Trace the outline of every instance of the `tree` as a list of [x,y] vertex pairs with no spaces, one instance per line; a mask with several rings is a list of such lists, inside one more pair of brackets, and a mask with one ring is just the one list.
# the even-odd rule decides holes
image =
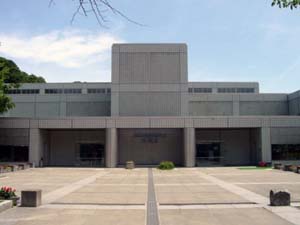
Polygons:
[[14,107],[14,102],[13,104],[12,100],[7,94],[10,90],[15,88],[19,88],[22,83],[45,83],[45,79],[43,77],[39,77],[32,74],[30,75],[25,72],[21,71],[17,65],[11,60],[6,59],[2,57],[0,57],[0,114],[5,112]]
[[272,5],[272,6],[276,6],[276,5],[280,8],[290,8],[292,11],[295,7],[296,8],[300,6],[300,0],[273,0]]
[[[109,21],[107,17],[108,13],[111,13],[117,16],[120,16],[130,22],[140,26],[144,26],[144,25],[135,21],[131,19],[127,16],[121,11],[113,6],[110,2],[109,0],[71,0],[77,4],[77,8],[74,13],[72,17],[71,22],[72,24],[74,21],[76,16],[81,15],[88,17],[89,14],[91,14],[95,17],[97,21],[102,27],[106,27],[105,23],[109,22]],[[50,7],[55,4],[55,0],[50,0],[49,3],[49,7]]]

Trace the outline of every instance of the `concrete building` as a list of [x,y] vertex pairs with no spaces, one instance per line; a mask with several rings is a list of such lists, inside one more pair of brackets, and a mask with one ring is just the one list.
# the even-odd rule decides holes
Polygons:
[[37,165],[60,166],[95,166],[116,167],[131,159],[139,165],[154,165],[164,160],[170,160],[181,166],[191,167],[213,165],[253,165],[261,161],[271,162],[278,161],[300,161],[300,91],[290,94],[260,94],[258,83],[218,82],[188,82],[187,49],[186,44],[115,44],[112,48],[112,83],[65,83],[25,84],[17,90],[11,90],[9,94],[17,106],[0,118],[0,161],[30,161]]

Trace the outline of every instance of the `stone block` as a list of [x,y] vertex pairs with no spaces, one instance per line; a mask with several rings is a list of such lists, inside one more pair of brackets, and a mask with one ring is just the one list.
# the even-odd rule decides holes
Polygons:
[[296,172],[300,174],[300,166],[297,166],[297,171]]
[[282,164],[280,163],[275,163],[274,165],[274,169],[279,169],[279,171],[282,167]]
[[270,205],[273,206],[290,206],[291,198],[290,193],[287,191],[275,191],[271,190],[270,193]]
[[127,161],[126,164],[126,169],[134,169],[135,167],[135,165],[133,161]]
[[38,189],[33,189],[31,190],[25,190],[21,191],[21,206],[24,207],[37,207],[41,205],[42,190]]
[[293,171],[293,165],[289,164],[285,164],[284,167],[284,171]]
[[5,200],[1,202],[0,203],[0,213],[4,211],[13,207],[13,202],[10,200]]
[[12,171],[13,172],[18,171],[18,165],[11,165]]

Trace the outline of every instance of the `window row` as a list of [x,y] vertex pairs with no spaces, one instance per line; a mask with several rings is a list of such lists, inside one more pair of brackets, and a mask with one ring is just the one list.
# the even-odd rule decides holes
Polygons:
[[82,89],[45,89],[45,94],[63,94],[61,93],[68,94],[80,94],[82,93]]
[[254,93],[255,91],[255,89],[253,88],[218,88],[218,93]]
[[107,93],[111,93],[111,89],[109,87],[108,89],[102,88],[95,88],[93,89],[88,89],[87,92],[89,94],[97,94],[104,93],[102,94]]
[[212,88],[189,88],[189,93],[212,93]]
[[273,145],[272,146],[272,160],[300,160],[300,144],[275,144]]
[[10,89],[12,90],[8,90],[6,94],[39,94],[40,92],[40,90],[38,89]]
[[[253,88],[218,88],[218,93],[254,93],[255,91],[255,89]],[[190,88],[188,89],[189,93],[212,93],[212,88]]]
[[[45,94],[80,94],[82,93],[82,89],[45,89]],[[6,92],[6,94],[39,94],[41,90],[37,89],[11,89]],[[111,89],[110,88],[104,89],[106,88],[95,88],[93,89],[87,89],[87,93],[90,94],[111,93]]]

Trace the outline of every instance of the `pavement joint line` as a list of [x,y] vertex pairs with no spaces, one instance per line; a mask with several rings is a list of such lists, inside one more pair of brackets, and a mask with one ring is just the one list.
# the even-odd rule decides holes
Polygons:
[[146,210],[146,206],[145,204],[137,205],[124,205],[120,204],[112,205],[105,204],[107,205],[88,204],[51,204],[53,203],[49,204],[43,205],[39,208],[58,209],[84,209],[89,210],[87,209],[100,210]]
[[47,205],[91,205],[108,206],[145,206],[145,204],[135,203],[91,203],[85,202],[81,203],[75,202],[70,203],[66,202],[54,202]]
[[159,223],[158,204],[156,199],[155,188],[153,179],[153,175],[152,168],[148,168],[148,193],[147,206],[146,225],[157,225],[161,224]]
[[62,197],[75,191],[79,189],[84,186],[93,182],[98,178],[108,174],[110,172],[107,172],[103,173],[98,173],[88,177],[75,182],[71,183],[53,191],[44,195],[42,199],[42,203],[44,204],[48,204],[62,198]]
[[216,184],[210,183],[170,183],[166,184],[160,183],[157,184],[156,182],[155,186],[180,186],[184,185],[189,186],[216,186]]
[[286,184],[291,185],[299,185],[300,183],[300,182],[248,182],[250,183],[246,182],[234,182],[231,184],[240,185],[269,185],[267,184],[276,185]]
[[238,202],[236,203],[160,203],[159,206],[193,206],[193,205],[197,206],[204,205],[202,206],[216,205],[214,206],[221,205],[219,206],[226,205],[250,205],[248,206],[253,205],[258,205],[257,203],[253,202]]
[[300,225],[300,210],[290,206],[280,207],[273,207],[269,206],[269,199],[265,197],[248,190],[231,183],[229,183],[213,176],[204,173],[199,171],[198,173],[200,177],[205,179],[211,182],[213,182],[220,186],[222,188],[230,192],[240,196],[243,198],[261,205],[266,209],[271,212],[286,220],[287,221],[292,223],[296,225]]
[[159,205],[159,209],[162,210],[178,209],[182,210],[187,209],[230,209],[234,208],[235,209],[254,208],[262,208],[265,206],[258,204],[229,204],[215,205],[211,204],[213,205]]

